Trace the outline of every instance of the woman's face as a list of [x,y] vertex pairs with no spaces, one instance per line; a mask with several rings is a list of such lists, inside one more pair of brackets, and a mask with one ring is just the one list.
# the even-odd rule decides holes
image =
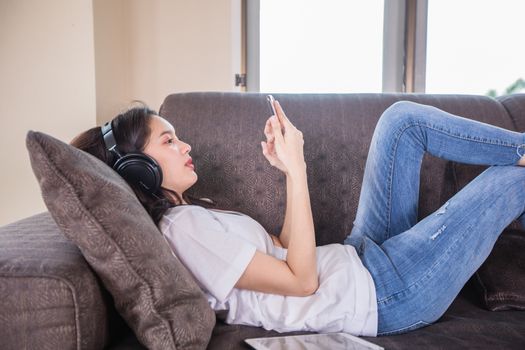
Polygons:
[[173,190],[181,195],[197,181],[198,177],[194,170],[190,155],[191,146],[183,141],[179,140],[172,125],[166,120],[160,116],[152,115],[149,124],[151,131],[150,138],[145,147],[144,152],[158,162],[162,170],[163,176],[162,187]]

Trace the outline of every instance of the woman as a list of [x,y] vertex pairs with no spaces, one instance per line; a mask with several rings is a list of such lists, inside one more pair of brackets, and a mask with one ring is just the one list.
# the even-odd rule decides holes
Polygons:
[[[264,127],[266,141],[261,142],[262,152],[270,164],[285,173],[287,186],[287,207],[282,231],[278,237],[267,233],[255,220],[241,213],[210,208],[206,203],[190,197],[185,193],[198,179],[189,154],[192,147],[178,138],[172,125],[147,107],[137,107],[119,115],[104,127],[104,135],[113,133],[116,148],[104,140],[102,127],[95,127],[76,137],[71,143],[99,158],[111,166],[130,153],[144,154],[161,169],[162,179],[160,187],[148,190],[132,179],[128,181],[175,253],[193,275],[215,310],[228,309],[226,322],[258,326],[279,331],[307,330],[321,332],[341,331],[368,336],[398,334],[422,327],[439,319],[471,276],[487,257],[500,233],[516,218],[523,220],[525,205],[524,134],[453,115],[432,107],[409,102],[398,102],[387,109],[378,121],[371,142],[354,226],[344,243],[316,247],[304,157],[302,133],[292,124],[277,101],[273,103],[278,115],[269,117]],[[417,223],[417,215],[420,165],[425,151],[435,156],[463,163],[492,165],[435,212]]]

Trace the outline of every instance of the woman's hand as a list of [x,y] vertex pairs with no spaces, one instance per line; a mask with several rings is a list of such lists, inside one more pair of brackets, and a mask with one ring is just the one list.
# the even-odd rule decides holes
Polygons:
[[287,175],[299,175],[304,172],[306,168],[306,164],[304,160],[303,148],[304,142],[302,132],[297,129],[288,119],[278,101],[274,101],[274,106],[278,116],[271,116],[266,122],[264,130],[267,141],[261,143],[263,154],[271,165],[282,171]]

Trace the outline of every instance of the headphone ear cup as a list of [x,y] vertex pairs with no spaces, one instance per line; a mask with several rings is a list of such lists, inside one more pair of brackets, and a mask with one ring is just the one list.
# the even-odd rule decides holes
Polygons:
[[117,160],[113,167],[126,181],[139,187],[150,193],[156,193],[161,187],[163,177],[161,169],[158,163],[152,158],[142,153],[129,153]]

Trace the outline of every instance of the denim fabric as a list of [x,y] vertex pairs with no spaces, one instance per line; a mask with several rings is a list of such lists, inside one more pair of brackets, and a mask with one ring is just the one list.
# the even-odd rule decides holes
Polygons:
[[[501,232],[517,217],[524,222],[525,198],[525,167],[515,166],[525,150],[525,134],[508,130],[481,122],[453,115],[433,107],[409,102],[397,102],[387,109],[378,121],[371,141],[354,227],[343,243],[353,245],[372,276],[376,287],[378,307],[378,336],[402,333],[434,323],[448,308],[468,280],[488,256]],[[425,152],[441,158],[463,163],[491,165],[434,213],[417,223],[420,167]]]

